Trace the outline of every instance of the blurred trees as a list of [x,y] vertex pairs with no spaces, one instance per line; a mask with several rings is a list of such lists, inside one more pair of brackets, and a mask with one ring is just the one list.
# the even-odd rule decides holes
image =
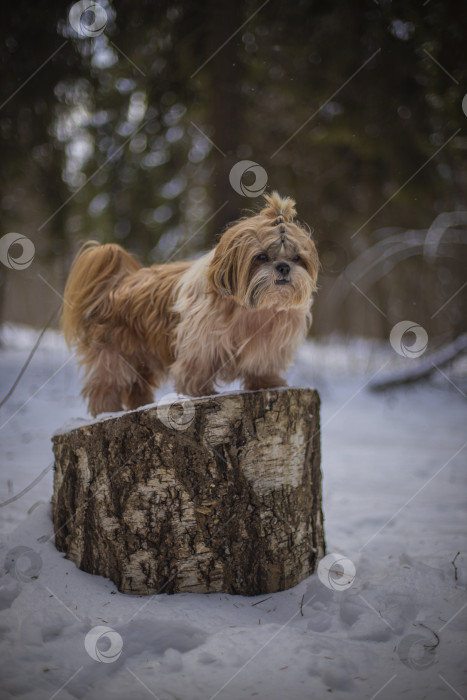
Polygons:
[[[399,1],[301,0],[297,3],[208,0],[204,3],[133,0],[100,3],[106,14],[105,30],[94,38],[78,37],[68,24],[69,5],[53,0],[30,3],[18,0],[3,18],[1,54],[4,75],[0,114],[2,156],[2,232],[19,231],[36,242],[37,260],[27,274],[32,278],[41,265],[48,269],[54,287],[60,288],[78,241],[87,238],[120,242],[147,262],[187,257],[211,245],[228,222],[259,202],[236,194],[229,183],[229,170],[239,160],[254,160],[268,172],[268,186],[296,198],[299,214],[313,229],[324,261],[314,330],[386,335],[393,324],[408,315],[428,324],[433,335],[458,333],[466,313],[463,292],[432,323],[430,316],[462,285],[465,265],[461,255],[428,261],[419,256],[402,262],[364,293],[385,313],[381,314],[355,289],[329,319],[325,300],[339,273],[369,246],[404,229],[427,229],[440,212],[466,209],[466,118],[461,106],[467,83],[464,56],[466,13],[456,2],[416,4]],[[25,272],[1,270],[0,275],[25,276]]]

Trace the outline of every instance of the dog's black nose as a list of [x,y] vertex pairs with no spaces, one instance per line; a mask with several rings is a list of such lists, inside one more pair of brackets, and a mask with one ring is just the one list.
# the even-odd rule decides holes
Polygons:
[[276,264],[276,268],[279,273],[284,276],[288,274],[290,270],[290,266],[286,263],[284,262],[280,262]]

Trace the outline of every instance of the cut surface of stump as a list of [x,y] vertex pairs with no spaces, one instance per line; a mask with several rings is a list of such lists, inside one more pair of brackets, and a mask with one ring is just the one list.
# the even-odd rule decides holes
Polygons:
[[290,588],[314,572],[325,550],[321,496],[319,394],[312,389],[284,388],[246,392],[233,392],[193,399],[179,397],[154,405],[119,414],[53,436],[55,459],[53,513],[56,546],[82,570],[110,578],[123,593],[140,594],[187,592],[222,592],[252,596]]

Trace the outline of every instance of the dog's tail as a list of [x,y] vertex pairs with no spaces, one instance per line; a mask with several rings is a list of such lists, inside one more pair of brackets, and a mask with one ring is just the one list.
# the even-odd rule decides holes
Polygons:
[[65,287],[63,307],[61,321],[61,327],[68,345],[75,345],[79,340],[83,340],[87,325],[102,322],[111,312],[111,291],[121,279],[131,273],[141,268],[138,262],[118,245],[114,244],[107,244],[101,245],[95,241],[90,241],[83,244],[74,261]]

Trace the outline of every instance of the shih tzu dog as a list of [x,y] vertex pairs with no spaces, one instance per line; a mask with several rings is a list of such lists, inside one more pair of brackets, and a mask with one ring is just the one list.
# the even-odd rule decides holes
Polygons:
[[72,267],[65,289],[62,328],[68,344],[76,348],[81,365],[85,368],[84,396],[92,414],[136,408],[153,401],[157,385],[170,374],[178,392],[192,396],[213,394],[215,382],[241,379],[243,388],[247,390],[284,386],[286,382],[281,375],[292,361],[294,353],[305,337],[311,320],[312,295],[316,288],[319,263],[316,248],[308,231],[295,220],[295,202],[275,192],[265,196],[266,204],[256,215],[240,219],[227,229],[214,249],[197,259],[143,267],[118,245],[89,242],[82,247]]

